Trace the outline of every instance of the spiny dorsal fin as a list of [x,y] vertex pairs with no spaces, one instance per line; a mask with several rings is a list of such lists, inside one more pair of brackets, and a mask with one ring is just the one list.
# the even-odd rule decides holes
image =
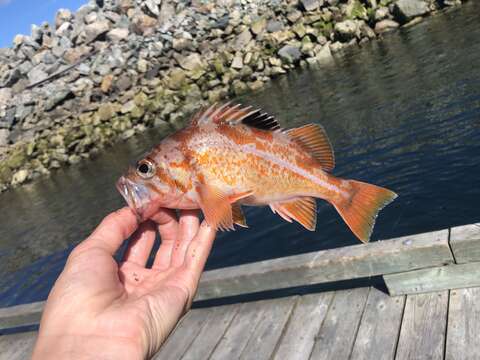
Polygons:
[[243,107],[239,104],[233,105],[229,102],[222,105],[214,104],[205,110],[198,112],[192,119],[192,124],[204,124],[209,122],[213,122],[218,124],[223,123],[227,123],[233,125],[242,123],[242,124],[264,130],[274,131],[280,129],[280,126],[274,117],[266,113],[264,113],[259,109],[254,109],[250,106]]
[[290,137],[302,146],[313,156],[319,161],[323,169],[330,172],[335,166],[335,161],[332,147],[324,128],[317,124],[308,124],[301,127],[288,130],[287,133]]
[[314,198],[310,197],[300,197],[287,202],[285,202],[270,204],[271,209],[274,213],[278,213],[281,217],[287,221],[291,222],[291,218],[298,222],[307,229],[314,232],[316,225],[316,202]]

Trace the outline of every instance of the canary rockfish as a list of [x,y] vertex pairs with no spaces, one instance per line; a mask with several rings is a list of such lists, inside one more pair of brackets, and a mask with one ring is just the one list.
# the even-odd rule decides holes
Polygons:
[[398,196],[390,190],[358,181],[341,179],[330,174],[335,164],[332,147],[323,128],[315,123],[287,130],[282,129],[273,117],[257,109],[228,104],[214,105],[194,116],[188,126],[165,139],[117,181],[117,188],[140,219],[148,219],[161,207],[177,209],[201,209],[207,222],[211,227],[223,230],[234,229],[234,224],[246,227],[246,222],[240,206],[258,206],[269,205],[272,210],[288,222],[296,221],[312,232],[316,226],[316,197],[325,200],[332,204],[355,235],[364,243],[369,240],[378,211]]

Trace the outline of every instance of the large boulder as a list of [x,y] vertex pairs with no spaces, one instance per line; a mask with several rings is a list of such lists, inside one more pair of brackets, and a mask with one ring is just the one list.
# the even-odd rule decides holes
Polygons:
[[397,20],[401,23],[405,23],[415,17],[423,15],[430,11],[427,3],[421,0],[398,0],[394,6],[394,15]]

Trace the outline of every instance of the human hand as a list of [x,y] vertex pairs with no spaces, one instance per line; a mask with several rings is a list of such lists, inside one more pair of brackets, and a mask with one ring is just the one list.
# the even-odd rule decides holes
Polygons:
[[[33,359],[59,358],[80,359],[139,359],[148,358],[157,352],[182,315],[190,308],[207,258],[215,236],[215,231],[204,222],[200,225],[196,211],[183,211],[178,220],[173,210],[162,209],[150,220],[139,225],[131,209],[123,208],[107,216],[89,237],[75,248],[70,255],[48,298],[41,322]],[[153,246],[157,228],[162,240],[151,269],[145,267]],[[122,264],[117,264],[113,256],[125,239],[133,234]]]

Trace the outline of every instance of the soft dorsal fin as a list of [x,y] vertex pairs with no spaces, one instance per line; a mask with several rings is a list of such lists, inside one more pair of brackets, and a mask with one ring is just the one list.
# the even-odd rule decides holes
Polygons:
[[209,122],[213,122],[218,124],[225,123],[233,125],[242,123],[242,124],[264,130],[274,131],[280,129],[280,126],[274,117],[266,113],[264,113],[259,109],[254,109],[250,106],[246,106],[244,107],[239,104],[233,105],[230,103],[226,103],[222,105],[219,105],[215,103],[205,110],[198,112],[192,119],[192,124],[204,124]]
[[298,143],[307,151],[319,161],[323,169],[330,172],[335,166],[335,161],[332,147],[324,128],[317,124],[308,124],[301,127],[288,130],[287,133],[290,137]]
[[298,222],[307,229],[314,232],[316,225],[316,202],[314,198],[310,197],[300,197],[290,201],[271,204],[269,205],[274,213],[278,213],[281,217],[287,221],[291,222],[292,219]]

